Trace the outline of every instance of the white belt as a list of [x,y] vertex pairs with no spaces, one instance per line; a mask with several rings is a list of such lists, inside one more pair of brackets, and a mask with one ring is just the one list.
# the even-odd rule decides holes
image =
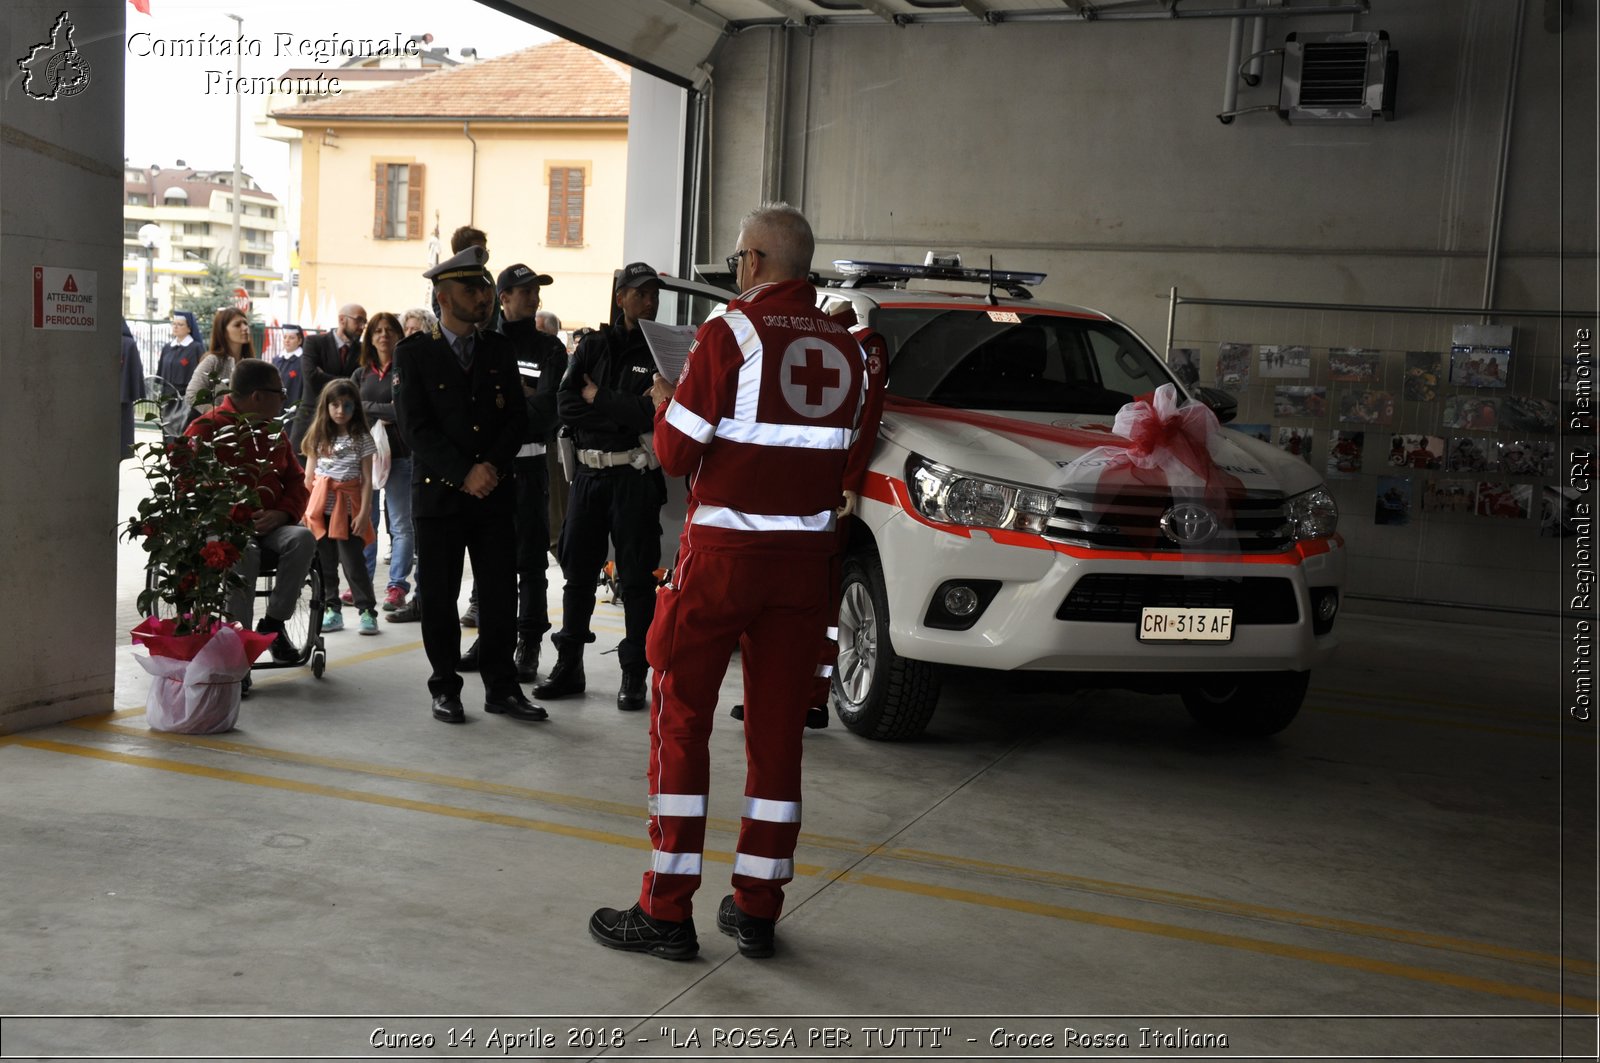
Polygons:
[[541,443],[529,443],[523,445],[517,453],[516,457],[521,458],[541,456],[546,453],[546,445]]
[[630,466],[641,471],[658,467],[660,463],[655,454],[653,448],[642,445],[631,450],[610,452],[591,449],[577,450],[578,462],[587,467],[599,469],[620,466]]

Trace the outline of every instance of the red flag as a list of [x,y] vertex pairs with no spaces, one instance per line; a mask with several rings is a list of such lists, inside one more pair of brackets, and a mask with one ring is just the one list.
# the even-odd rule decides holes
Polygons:
[[132,6],[141,13],[146,15],[150,15],[150,0],[129,0]]

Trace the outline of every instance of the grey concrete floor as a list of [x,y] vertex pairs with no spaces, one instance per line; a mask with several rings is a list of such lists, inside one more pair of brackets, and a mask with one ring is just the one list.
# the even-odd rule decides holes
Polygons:
[[[417,626],[385,624],[379,638],[331,634],[326,678],[303,669],[262,673],[233,733],[208,738],[150,733],[141,717],[147,677],[120,645],[115,714],[0,739],[0,958],[0,1014],[74,1019],[0,1019],[0,1051],[8,1058],[502,1056],[490,1033],[550,1033],[556,1044],[509,1054],[576,1057],[1059,1058],[1296,1057],[1595,1058],[1594,733],[1562,732],[1557,635],[1521,627],[1343,616],[1338,663],[1315,676],[1306,709],[1290,729],[1268,741],[1226,741],[1197,730],[1174,697],[1066,689],[1052,680],[956,673],[923,741],[873,744],[835,726],[806,736],[805,826],[774,960],[747,961],[715,930],[714,905],[725,891],[743,781],[740,726],[718,717],[698,960],[679,964],[600,949],[584,929],[593,907],[632,903],[644,864],[646,718],[614,709],[621,610],[600,604],[586,697],[552,702],[544,725],[484,716],[467,687],[468,725],[452,728],[430,720]],[[140,554],[124,547],[121,627],[131,627]],[[748,1028],[794,1031],[795,1049],[739,1047]],[[1008,1034],[1049,1035],[1049,1047],[992,1048]],[[403,1035],[432,1036],[433,1046],[397,1048]],[[158,1016],[280,1016],[255,1021]],[[740,700],[735,667],[722,703]]]

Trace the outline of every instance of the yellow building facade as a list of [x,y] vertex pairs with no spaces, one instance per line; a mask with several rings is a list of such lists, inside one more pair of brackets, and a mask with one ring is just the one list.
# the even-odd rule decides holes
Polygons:
[[457,227],[469,224],[488,233],[492,273],[519,261],[554,278],[543,294],[545,307],[560,316],[564,329],[605,322],[613,271],[621,266],[627,160],[628,70],[564,40],[341,98],[329,98],[273,115],[279,123],[301,130],[300,291],[319,323],[340,305],[355,301],[371,312],[429,305],[430,286],[420,275],[435,262],[450,255],[450,235]]

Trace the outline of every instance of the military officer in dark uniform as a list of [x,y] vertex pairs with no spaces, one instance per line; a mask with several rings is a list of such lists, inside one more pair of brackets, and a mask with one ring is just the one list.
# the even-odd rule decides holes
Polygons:
[[440,306],[440,327],[405,338],[395,352],[394,397],[399,428],[413,452],[413,514],[418,556],[418,586],[423,590],[422,633],[432,672],[428,681],[434,718],[451,723],[464,722],[459,672],[460,636],[457,606],[464,554],[470,554],[480,594],[480,671],[486,689],[485,711],[526,720],[544,720],[548,713],[528,700],[518,685],[514,666],[516,549],[513,463],[526,429],[526,407],[511,344],[500,334],[478,330],[489,317],[493,293],[483,248],[471,247],[427,271]]
[[657,316],[661,286],[658,272],[643,262],[625,266],[616,285],[614,322],[582,339],[557,390],[559,418],[573,433],[578,462],[557,553],[565,579],[562,629],[552,637],[559,657],[547,681],[534,689],[536,698],[554,698],[584,692],[583,647],[595,637],[588,628],[595,604],[596,583],[608,555],[608,537],[613,544],[627,632],[617,649],[622,678],[617,700],[619,710],[642,710],[647,704],[645,640],[656,606],[656,570],[660,561],[660,509],[666,498],[665,481],[650,441],[655,413],[649,394],[656,366],[637,323]]
[[[547,600],[550,530],[547,449],[557,427],[556,388],[567,365],[567,352],[560,340],[540,329],[536,320],[542,287],[552,283],[552,278],[518,262],[499,273],[496,285],[503,313],[498,331],[512,341],[526,404],[527,422],[523,442],[515,458],[517,558],[517,638],[515,661],[519,683],[536,680],[542,638],[551,627]],[[480,660],[476,640],[461,659],[461,670],[477,669]]]

